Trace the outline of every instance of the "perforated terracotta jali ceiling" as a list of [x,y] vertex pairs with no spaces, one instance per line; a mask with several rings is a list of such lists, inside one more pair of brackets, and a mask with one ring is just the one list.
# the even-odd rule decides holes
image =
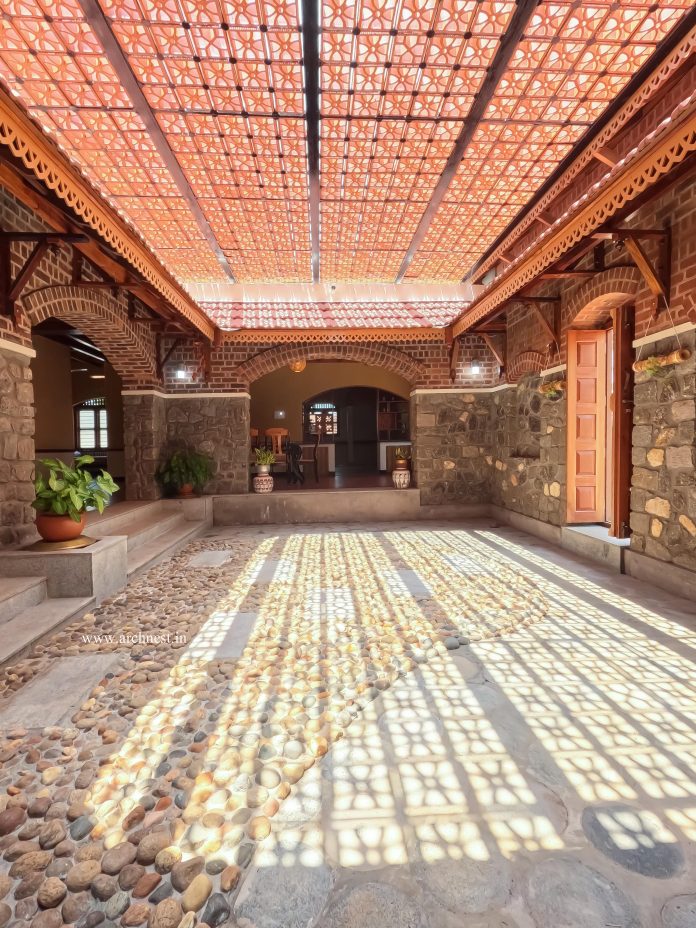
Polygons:
[[[0,78],[182,282],[238,280],[306,282],[312,280],[307,131],[302,20],[311,1],[265,0],[4,0],[0,20]],[[515,16],[516,4],[508,0],[317,0],[319,25],[320,272],[322,281],[395,281],[420,221]],[[529,18],[424,237],[406,271],[406,280],[459,281],[514,217],[691,7],[691,0],[592,2],[541,2]],[[138,82],[157,133],[124,87],[123,74],[95,31],[95,10],[114,38],[127,67]],[[183,188],[163,150],[162,139],[185,178]],[[191,209],[191,193],[201,212]]]

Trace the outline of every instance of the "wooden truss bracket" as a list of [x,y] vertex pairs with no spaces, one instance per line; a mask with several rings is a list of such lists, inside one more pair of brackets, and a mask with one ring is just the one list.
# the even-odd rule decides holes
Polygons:
[[[662,230],[617,230],[615,234],[624,244],[626,249],[641,273],[654,298],[653,315],[657,316],[662,310],[668,308],[670,295],[671,243],[671,229],[667,226]],[[659,249],[657,264],[654,264],[641,242],[646,239],[657,240]]]
[[[27,233],[0,231],[0,315],[16,317],[16,304],[29,281],[38,267],[42,259],[50,247],[69,243],[88,241],[85,235],[70,235],[58,233]],[[34,247],[13,280],[11,272],[11,246],[17,242],[34,242]]]
[[485,332],[479,332],[479,334],[495,358],[500,367],[501,375],[505,369],[505,348],[499,348],[496,344],[491,335]]
[[450,347],[449,354],[449,363],[450,381],[454,383],[456,376],[456,370],[459,360],[461,352],[461,343],[459,338],[454,338]]
[[204,383],[209,383],[211,376],[211,346],[210,342],[204,341],[198,341],[199,352],[199,366],[197,372],[198,379]]
[[[523,303],[529,306],[545,331],[549,334],[551,340],[550,344],[554,347],[556,352],[560,354],[559,324],[560,312],[560,297],[547,297],[541,296],[535,297],[521,296],[516,297],[514,301]],[[547,319],[541,308],[544,304],[552,306],[553,312],[553,326]]]
[[168,349],[162,355],[162,343],[163,335],[159,333],[155,337],[156,361],[156,370],[157,376],[160,382],[164,380],[164,368],[174,351],[178,348],[182,341],[181,337],[175,337]]

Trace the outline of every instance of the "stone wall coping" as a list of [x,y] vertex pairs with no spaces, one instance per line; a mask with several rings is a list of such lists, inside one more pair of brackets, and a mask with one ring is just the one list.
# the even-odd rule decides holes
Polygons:
[[190,391],[178,393],[166,393],[161,391],[144,389],[146,390],[125,390],[121,391],[121,396],[145,396],[147,395],[158,396],[165,399],[189,399],[212,398],[250,398],[250,393],[245,391],[229,392],[218,392],[206,391],[194,392]]
[[679,325],[670,327],[650,334],[637,339],[632,342],[632,347],[639,347],[643,345],[654,343],[665,338],[696,330],[696,323],[687,322]]
[[554,374],[559,373],[565,372],[567,368],[567,364],[561,364],[556,366],[545,369],[540,371],[538,376],[542,377]]
[[504,383],[493,386],[485,387],[464,387],[442,388],[419,388],[411,391],[410,396],[419,395],[442,394],[481,394],[497,392],[503,390],[513,387],[515,384]]
[[5,338],[0,337],[0,350],[11,352],[31,358],[36,357],[36,349],[26,346]]

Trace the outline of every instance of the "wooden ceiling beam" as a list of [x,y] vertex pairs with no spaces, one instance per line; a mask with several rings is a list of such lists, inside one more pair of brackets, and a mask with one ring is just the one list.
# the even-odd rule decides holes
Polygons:
[[505,369],[505,355],[504,350],[499,349],[490,335],[484,332],[479,332],[480,335],[495,358],[501,368]]
[[468,114],[464,121],[463,126],[419,222],[402,262],[396,278],[397,283],[402,282],[407,273],[411,263],[427,234],[433,220],[456,174],[462,160],[490,103],[528,24],[538,7],[538,0],[517,0],[514,11],[485,77]]

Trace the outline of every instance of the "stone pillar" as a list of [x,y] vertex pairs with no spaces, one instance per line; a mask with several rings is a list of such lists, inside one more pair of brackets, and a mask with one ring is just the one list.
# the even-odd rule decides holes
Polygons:
[[517,384],[492,394],[493,422],[493,451],[488,461],[490,469],[491,501],[497,505],[553,525],[564,524],[566,517],[566,469],[567,417],[565,392],[553,399],[538,393],[543,379],[536,376],[526,376]]
[[34,498],[34,464],[35,458],[33,389],[30,362],[34,352],[30,349],[2,340],[0,347],[0,544],[5,545],[22,543],[34,534],[34,511],[30,505]]
[[696,332],[681,334],[679,344],[673,336],[642,347],[641,359],[667,354],[680,347],[691,349],[692,357],[685,363],[663,368],[655,375],[636,373],[634,393],[633,466],[631,493],[631,549],[663,561],[696,571]]
[[215,475],[206,488],[206,492],[217,494],[236,494],[249,492],[250,414],[250,399],[247,393],[198,395],[191,393],[182,395],[170,395],[166,401],[167,424],[166,435],[167,454],[181,447],[193,448],[211,456],[215,463]]
[[125,473],[126,479],[126,497],[130,500],[155,500],[161,496],[161,490],[154,476],[163,456],[167,434],[166,409],[167,397],[154,391],[130,392],[125,391],[123,395]]
[[442,392],[415,391],[411,398],[412,465],[415,482],[421,491],[422,504],[467,503],[487,502],[489,498],[488,475],[485,458],[490,452],[491,437],[490,394],[476,394],[457,390]]

